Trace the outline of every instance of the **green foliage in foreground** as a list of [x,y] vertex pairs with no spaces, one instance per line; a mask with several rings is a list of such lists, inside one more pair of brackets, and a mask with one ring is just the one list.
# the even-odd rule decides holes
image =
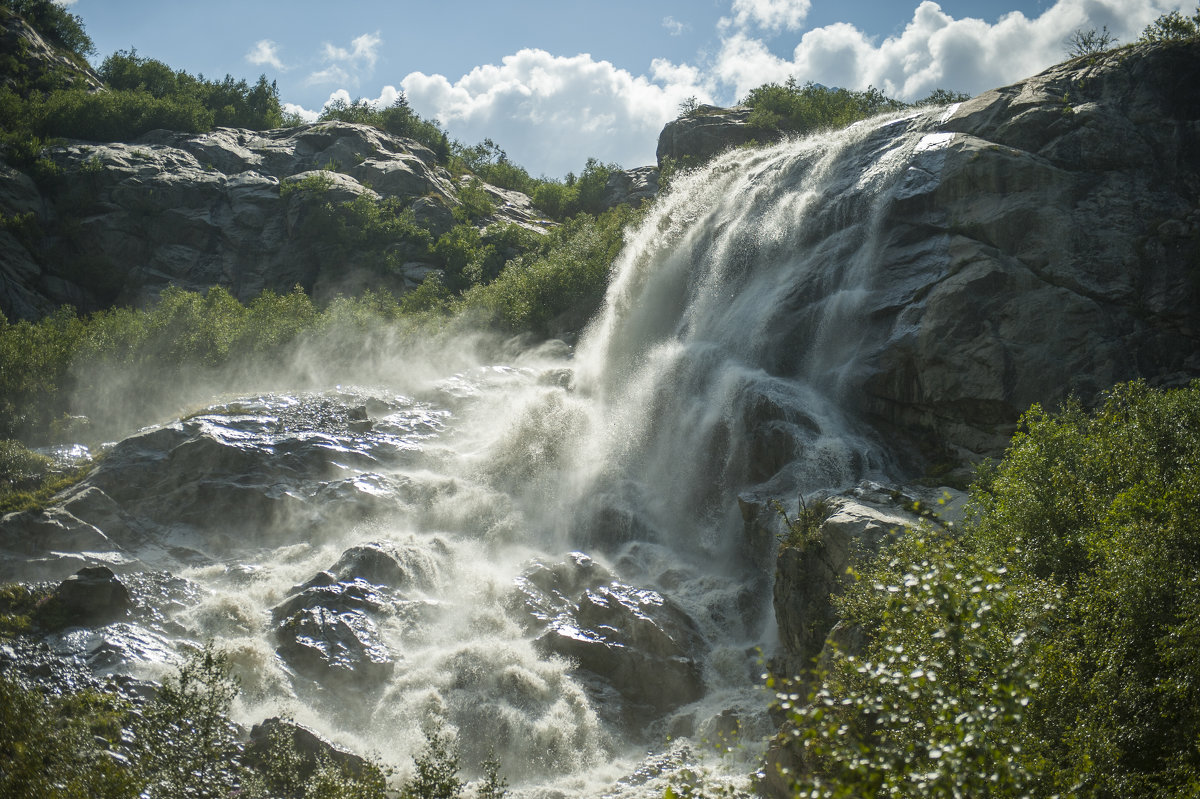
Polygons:
[[[105,691],[47,694],[0,673],[0,796],[50,799],[158,799],[243,797],[247,799],[382,799],[397,795],[388,789],[390,770],[371,760],[355,768],[339,766],[323,756],[301,755],[289,733],[273,734],[257,768],[244,764],[237,728],[229,719],[229,709],[240,688],[227,655],[209,645],[191,655],[162,685],[152,700],[139,708]],[[459,758],[448,735],[439,727],[427,732],[425,749],[414,756],[414,775],[398,787],[404,799],[462,799],[466,785],[459,775]],[[508,789],[494,757],[481,765],[484,775],[473,792],[480,799],[503,799]],[[7,594],[0,590],[0,609],[7,604]]]
[[923,530],[902,538],[867,567],[839,603],[844,619],[866,633],[863,652],[837,654],[805,703],[787,688],[781,694],[790,717],[790,738],[802,766],[796,791],[803,796],[1022,796],[1149,797],[1194,796],[1200,787],[1200,475],[1200,388],[1200,381],[1184,389],[1157,392],[1138,382],[1117,387],[1094,414],[1072,404],[1053,416],[1034,406],[1000,466],[983,474],[971,493],[980,513],[956,534]]
[[227,713],[239,689],[226,655],[210,646],[190,656],[174,675],[167,678],[153,699],[139,709],[103,690],[49,695],[0,674],[0,796],[48,799],[177,799],[183,797],[218,799],[237,795],[252,799],[385,799],[385,771],[371,763],[359,774],[352,774],[324,762],[304,780],[289,780],[281,793],[281,765],[292,763],[283,747],[275,747],[266,773],[257,773],[243,765],[237,731]]

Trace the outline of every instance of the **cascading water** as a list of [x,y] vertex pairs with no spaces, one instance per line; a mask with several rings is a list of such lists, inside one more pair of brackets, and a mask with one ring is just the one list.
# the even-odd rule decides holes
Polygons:
[[[878,276],[881,221],[918,152],[938,146],[936,112],[862,122],[848,129],[759,149],[731,151],[701,170],[680,177],[631,235],[614,271],[605,306],[574,351],[550,344],[501,366],[480,366],[430,381],[396,377],[395,386],[318,395],[274,394],[227,404],[122,445],[133,454],[164,448],[142,472],[111,455],[94,482],[160,533],[135,553],[146,563],[168,565],[187,585],[140,584],[176,606],[171,618],[102,633],[126,647],[110,669],[155,676],[172,637],[216,638],[233,656],[246,687],[236,713],[246,723],[281,713],[404,768],[423,742],[422,727],[436,719],[454,735],[468,769],[494,751],[517,795],[661,794],[664,776],[687,759],[685,743],[739,729],[750,744],[770,733],[755,647],[771,648],[770,553],[746,540],[738,502],[841,487],[891,468],[886,449],[841,408],[861,371],[861,301]],[[270,532],[247,510],[242,522],[257,533],[215,539],[207,513],[232,492],[271,498]],[[170,470],[183,462],[197,471],[187,486],[169,482]],[[62,636],[61,651],[90,653],[95,641]],[[156,500],[120,495],[151,480]],[[731,775],[753,770],[753,744],[748,759],[730,764]],[[268,470],[265,474],[216,477],[223,470]]]

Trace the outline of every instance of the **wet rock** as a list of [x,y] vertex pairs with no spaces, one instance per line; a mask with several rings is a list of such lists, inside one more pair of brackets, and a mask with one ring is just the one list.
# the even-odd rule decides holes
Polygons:
[[335,581],[364,580],[371,583],[397,589],[415,587],[424,589],[432,585],[437,571],[436,561],[426,551],[415,545],[401,545],[385,542],[374,542],[347,549],[328,572]]
[[[317,604],[304,604],[318,599],[311,595],[304,598],[303,606],[283,618],[276,627],[277,652],[284,662],[299,674],[330,688],[350,690],[377,689],[392,675],[395,661],[380,635],[378,627],[367,612],[352,607],[339,611]],[[364,600],[344,592],[335,598],[348,607]],[[329,601],[329,597],[323,596],[320,601]]]
[[49,508],[9,513],[0,520],[0,580],[61,580],[86,565],[102,563],[123,568],[131,568],[137,562],[94,526],[79,519],[63,508]]
[[311,729],[289,720],[272,717],[252,727],[244,752],[244,763],[254,769],[264,773],[270,769],[273,746],[290,743],[300,758],[297,776],[300,781],[307,781],[323,763],[329,762],[345,772],[357,777],[365,775],[371,769],[367,759],[334,744]]
[[693,621],[674,602],[654,590],[640,589],[611,579],[608,571],[587,556],[575,552],[568,561],[556,564],[534,563],[516,582],[520,604],[531,619],[531,627],[542,630],[534,645],[544,654],[570,658],[578,664],[578,670],[608,687],[628,703],[627,717],[655,716],[700,698],[705,691],[698,659],[707,648]]
[[126,617],[133,606],[129,591],[110,569],[104,566],[84,567],[58,585],[38,617],[56,628],[102,624]]

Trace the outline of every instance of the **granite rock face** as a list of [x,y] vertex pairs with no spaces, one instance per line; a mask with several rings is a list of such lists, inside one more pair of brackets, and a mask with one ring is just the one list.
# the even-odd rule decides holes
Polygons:
[[[306,235],[315,221],[313,204],[349,202],[360,196],[399,199],[435,237],[451,227],[460,185],[422,144],[365,125],[327,122],[273,131],[219,128],[201,135],[155,130],[132,142],[103,144],[72,142],[43,151],[61,172],[59,177],[36,183],[20,172],[5,167],[0,210],[9,215],[32,214],[29,231],[0,230],[0,309],[8,318],[36,318],[65,302],[84,310],[149,301],[170,285],[201,291],[215,284],[244,301],[269,289],[283,294],[298,285],[321,298],[381,285],[399,294],[418,285],[436,266],[415,260],[406,261],[398,274],[362,274],[354,255],[325,237]],[[542,231],[538,214],[524,194],[483,185],[496,211],[477,225],[506,221]]]
[[887,216],[884,253],[893,303],[883,315],[889,324],[863,387],[862,408],[886,427],[910,431],[968,456],[998,453],[1007,442],[1017,416],[1034,401],[1052,406],[1072,393],[1087,403],[1115,382],[1142,377],[1156,384],[1179,384],[1200,373],[1200,104],[1189,87],[1200,77],[1200,42],[1163,46],[1146,45],[1061,64],[1019,84],[987,92],[951,110],[927,151],[917,154]]

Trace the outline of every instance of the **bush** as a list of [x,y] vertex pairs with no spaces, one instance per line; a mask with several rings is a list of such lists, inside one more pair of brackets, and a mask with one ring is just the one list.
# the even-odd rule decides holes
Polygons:
[[741,103],[752,108],[748,122],[750,126],[766,132],[777,131],[803,133],[826,128],[841,128],[861,119],[886,111],[904,109],[907,104],[886,97],[875,87],[859,92],[842,89],[832,89],[809,82],[801,85],[792,77],[783,85],[772,83],[753,89]]
[[459,776],[459,759],[446,733],[441,728],[435,728],[426,732],[426,742],[424,750],[413,757],[414,773],[403,785],[400,793],[401,799],[460,799],[464,783]]
[[1172,11],[1159,17],[1144,29],[1139,41],[1143,42],[1176,41],[1188,40],[1200,36],[1200,6],[1192,16],[1185,16],[1178,11]]
[[173,105],[200,107],[212,117],[209,125],[239,127],[259,130],[280,127],[282,123],[282,112],[275,83],[267,81],[263,74],[252,88],[247,82],[228,75],[220,81],[209,81],[181,70],[176,71],[161,61],[141,57],[132,49],[114,53],[106,58],[99,69],[99,74],[115,92],[145,93],[158,100],[170,100]]
[[41,799],[74,799],[79,796],[100,799],[133,799],[138,796],[138,784],[134,774],[114,754],[120,743],[121,725],[127,711],[119,700],[94,691],[56,697],[24,686],[6,674],[0,674],[0,797],[37,797]]
[[242,778],[236,727],[228,718],[228,711],[239,690],[238,682],[231,674],[228,656],[208,645],[201,651],[190,656],[176,674],[164,681],[158,692],[134,723],[134,747],[135,761],[145,783],[143,797],[169,799],[185,796],[201,799],[222,799],[230,795]]
[[884,552],[839,602],[846,623],[859,625],[868,640],[861,656],[838,655],[805,706],[789,708],[804,766],[803,788],[829,797],[847,785],[865,795],[1063,795],[1098,797],[1193,795],[1200,778],[1200,536],[1200,381],[1185,388],[1158,392],[1139,382],[1117,386],[1094,413],[1072,402],[1055,415],[1032,407],[1001,464],[982,471],[971,495],[977,513],[956,538],[909,535]]
[[511,332],[530,331],[544,335],[556,335],[556,320],[569,317],[567,327],[579,327],[598,309],[607,286],[610,269],[623,243],[623,230],[639,216],[627,206],[619,206],[594,219],[582,214],[552,232],[539,250],[510,261],[492,283],[474,287],[464,293],[460,309],[500,329]]
[[1006,570],[973,556],[954,541],[924,531],[902,539],[841,603],[848,624],[858,624],[869,633],[869,645],[861,655],[839,654],[806,705],[798,706],[798,694],[780,693],[790,720],[789,741],[804,767],[796,785],[799,795],[818,797],[881,796],[944,797],[980,796],[1019,797],[1028,795],[1042,777],[1037,747],[1025,747],[1025,712],[1036,683],[1023,630],[1032,622],[1026,615],[1030,590],[1010,584]]

